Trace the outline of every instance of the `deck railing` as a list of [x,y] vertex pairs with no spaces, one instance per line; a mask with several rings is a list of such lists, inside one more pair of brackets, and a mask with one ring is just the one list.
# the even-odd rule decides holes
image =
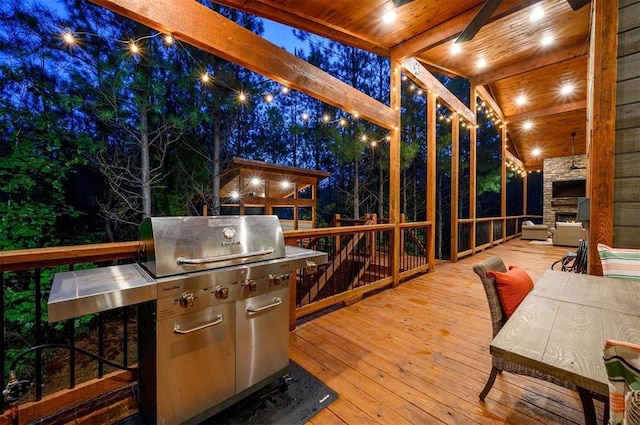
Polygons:
[[[141,249],[138,242],[119,243],[0,252],[0,329],[4,329],[0,354],[0,364],[3,364],[2,389],[6,386],[10,365],[15,357],[34,347],[45,344],[69,345],[83,348],[111,361],[128,367],[137,363],[137,350],[135,332],[137,321],[136,307],[132,306],[52,324],[47,322],[46,303],[54,273],[136,261],[140,256]],[[397,266],[402,280],[428,269],[431,240],[431,222],[416,223],[355,225],[342,227],[291,231],[284,232],[288,243],[328,252],[330,261],[313,275],[309,270],[301,270],[296,284],[292,286],[292,297],[296,297],[296,306],[293,318],[300,317],[338,303],[360,297],[366,293],[392,284],[392,269]],[[99,378],[116,369],[94,360],[89,367],[73,350],[51,349],[34,350],[33,355],[25,356],[18,364],[18,379],[28,379],[34,383],[31,394],[21,401],[21,423],[37,420],[44,410],[51,414],[65,407],[61,402],[53,399],[75,387],[81,395],[69,397],[69,403],[86,400],[89,394],[96,394],[97,389],[87,390],[85,385],[95,382],[97,387],[106,380]],[[129,385],[137,379],[133,373],[123,373],[103,388],[105,392]],[[398,264],[391,258],[393,237],[397,228],[400,232],[401,249]],[[38,302],[17,304],[17,298],[34,300]],[[25,310],[17,310],[26,306],[31,306]],[[3,410],[10,407],[3,403]],[[44,408],[43,403],[52,403]]]
[[[135,340],[130,334],[131,321],[135,320],[135,308],[125,308],[77,319],[71,319],[53,324],[47,323],[46,304],[54,272],[95,267],[116,262],[133,262],[140,252],[138,242],[117,243],[20,250],[0,252],[0,327],[3,331],[0,364],[4,365],[1,381],[4,390],[12,363],[27,350],[46,344],[64,345],[86,349],[103,358],[128,367],[137,362]],[[103,377],[108,370],[100,359],[88,372],[86,366],[77,364],[78,355],[73,349],[67,350],[45,348],[34,350],[31,356],[25,357],[16,363],[18,379],[27,379],[33,382],[33,390],[26,399],[30,401],[40,401],[45,396],[67,388],[74,388],[78,383]],[[119,329],[117,334],[107,333],[106,329]],[[1,400],[3,410],[9,407]]]
[[457,255],[454,261],[499,244],[503,243],[520,235],[523,220],[541,218],[541,216],[523,215],[517,216],[497,217],[493,217],[470,219],[458,219]]
[[340,303],[358,299],[367,293],[391,285],[393,281],[392,272],[394,267],[399,270],[402,280],[429,269],[429,254],[431,247],[431,222],[399,223],[400,235],[400,256],[396,265],[391,255],[393,236],[397,226],[393,224],[375,224],[375,217],[371,217],[363,223],[358,222],[351,226],[292,231],[285,232],[286,244],[327,252],[329,259],[328,263],[319,267],[313,274],[301,269],[291,290],[291,298],[295,297],[294,316],[298,318],[311,314]]

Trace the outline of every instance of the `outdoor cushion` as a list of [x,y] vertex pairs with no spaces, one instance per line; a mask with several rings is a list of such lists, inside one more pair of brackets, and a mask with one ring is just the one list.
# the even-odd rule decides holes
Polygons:
[[609,382],[610,416],[610,425],[622,425],[627,422],[624,421],[625,411],[629,414],[628,407],[636,403],[630,403],[630,396],[634,395],[634,391],[640,390],[640,346],[632,343],[606,339],[603,356]]
[[598,244],[598,251],[602,265],[604,276],[611,277],[631,279],[640,280],[640,249],[631,249],[613,248],[603,244]]
[[526,271],[519,267],[511,265],[506,273],[492,271],[487,271],[487,276],[495,280],[495,285],[504,311],[507,317],[510,317],[525,297],[533,287],[533,281]]

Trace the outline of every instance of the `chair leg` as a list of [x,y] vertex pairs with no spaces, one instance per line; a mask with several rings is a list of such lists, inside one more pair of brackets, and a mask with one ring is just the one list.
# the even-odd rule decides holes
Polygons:
[[485,385],[485,386],[479,396],[479,400],[483,401],[491,389],[495,381],[497,374],[501,371],[495,367],[492,367],[492,369],[489,377]]
[[585,425],[596,425],[596,417],[595,410],[591,393],[587,390],[581,387],[577,387],[577,391],[579,395],[582,404],[585,421]]

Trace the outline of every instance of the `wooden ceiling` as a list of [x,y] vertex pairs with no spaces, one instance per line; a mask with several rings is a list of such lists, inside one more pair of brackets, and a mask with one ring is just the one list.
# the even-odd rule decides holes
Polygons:
[[[394,7],[391,0],[214,0],[215,2],[385,56],[401,60],[414,57],[432,71],[462,76],[479,85],[483,85],[494,97],[506,118],[509,135],[515,150],[514,154],[524,162],[528,169],[540,169],[544,157],[570,156],[572,149],[571,133],[575,132],[575,154],[584,154],[586,149],[587,58],[589,45],[590,4],[574,11],[567,0],[504,0],[472,40],[461,44],[462,52],[453,55],[451,48],[454,40],[473,18],[483,4],[484,0],[414,0],[397,8],[397,18],[391,25],[382,21],[384,12]],[[540,20],[534,22],[529,18],[536,7],[545,13]],[[560,91],[564,84],[570,84],[575,88],[571,94],[562,95]],[[551,35],[554,40],[543,48],[541,41],[544,35]],[[533,148],[541,148],[542,156],[534,157],[531,153]],[[522,127],[528,119],[534,125],[528,132]],[[527,101],[519,106],[515,99],[523,94]],[[477,66],[479,58],[484,58],[486,65],[482,70]]]

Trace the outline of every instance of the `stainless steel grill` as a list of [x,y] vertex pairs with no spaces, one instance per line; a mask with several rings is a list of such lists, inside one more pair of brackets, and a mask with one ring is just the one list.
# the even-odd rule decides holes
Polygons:
[[327,262],[327,254],[285,245],[277,216],[236,216],[231,217],[171,217],[145,219],[140,228],[140,237],[147,258],[139,265],[117,266],[85,271],[61,273],[55,276],[49,301],[49,320],[54,321],[132,304],[139,304],[139,354],[141,410],[149,423],[172,424],[201,421],[287,373],[288,369],[289,276],[298,269]]

